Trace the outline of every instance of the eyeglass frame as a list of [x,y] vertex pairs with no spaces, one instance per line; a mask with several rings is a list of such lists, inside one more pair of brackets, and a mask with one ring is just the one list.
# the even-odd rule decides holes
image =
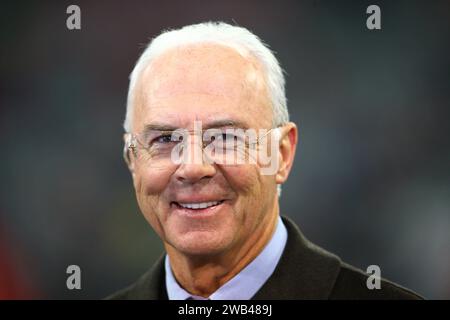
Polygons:
[[[145,147],[138,141],[138,136],[143,133],[137,134],[129,132],[125,132],[124,135],[124,140],[125,140],[123,152],[123,157],[127,165],[130,166],[131,160],[129,155],[129,151],[132,151],[135,156],[137,152],[136,150],[140,144],[140,148],[145,150],[148,152],[149,147]],[[283,125],[278,125],[280,126],[270,128],[265,134],[256,138],[256,141],[252,141],[251,145],[259,144],[261,139],[265,138],[269,133],[273,132],[277,135],[279,139],[280,135],[280,130]],[[204,141],[202,137],[202,153],[204,149],[208,144],[207,141]],[[189,133],[193,133],[196,134],[198,131],[203,132],[203,130],[185,130]],[[169,133],[169,132],[173,134],[176,130],[161,130],[161,132],[165,132]],[[240,130],[238,129],[244,130],[241,128],[225,128],[228,129],[233,129]],[[260,130],[265,128],[261,128]]]

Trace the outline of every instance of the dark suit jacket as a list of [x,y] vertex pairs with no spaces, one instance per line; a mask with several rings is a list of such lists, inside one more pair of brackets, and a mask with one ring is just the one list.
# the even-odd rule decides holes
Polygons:
[[[297,299],[422,299],[419,295],[398,285],[383,279],[380,289],[369,290],[366,285],[368,275],[362,271],[342,262],[338,257],[309,242],[302,234],[297,226],[288,218],[282,217],[288,233],[288,237],[285,249],[275,271],[263,286],[252,299],[284,299],[288,300]],[[136,299],[167,300],[168,298],[165,286],[165,277],[164,260],[162,256],[152,268],[148,271],[136,282],[130,286],[108,297],[107,299]]]

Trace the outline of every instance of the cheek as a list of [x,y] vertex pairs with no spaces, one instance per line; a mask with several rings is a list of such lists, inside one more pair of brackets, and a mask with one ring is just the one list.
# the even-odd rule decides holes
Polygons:
[[259,174],[259,170],[256,166],[252,165],[241,165],[237,166],[224,166],[222,171],[228,182],[234,191],[240,196],[241,200],[249,201],[257,195],[261,194],[263,186],[261,182],[263,181],[261,176]]
[[222,171],[230,184],[233,188],[240,193],[244,192],[248,192],[253,187],[256,180],[256,170],[253,166],[243,165],[238,166],[223,166]]
[[260,175],[260,171],[258,167],[251,165],[243,165],[241,166],[223,168],[223,171],[226,176],[229,183],[238,195],[238,199],[233,205],[237,220],[240,231],[241,237],[246,237],[253,233],[262,222],[264,218],[270,210],[274,192],[270,192],[271,186],[271,180],[274,177]]
[[239,198],[235,208],[246,215],[249,212],[261,212],[270,202],[276,192],[276,184],[273,176],[261,175],[259,168],[253,165],[243,165],[239,166],[234,166],[224,167],[222,171],[228,182],[234,191],[238,194]]
[[147,196],[158,195],[162,193],[166,187],[169,181],[171,173],[167,169],[161,168],[154,168],[150,169],[142,166],[137,166],[135,172],[134,180],[134,184],[136,192],[142,196]]
[[153,169],[151,170],[137,166],[135,169],[135,173],[133,179],[137,201],[140,209],[146,219],[160,237],[164,236],[162,225],[164,207],[164,203],[161,199],[161,195],[167,186],[170,176],[167,170],[157,169]]

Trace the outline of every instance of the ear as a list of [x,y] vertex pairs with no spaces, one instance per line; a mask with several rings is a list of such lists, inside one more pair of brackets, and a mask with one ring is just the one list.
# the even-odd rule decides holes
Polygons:
[[298,131],[297,127],[294,122],[290,122],[280,128],[281,132],[281,137],[279,143],[279,166],[275,178],[276,184],[282,184],[286,181],[288,177],[294,161],[295,153],[298,140]]
[[134,179],[135,175],[135,158],[131,151],[129,149],[129,154],[130,154],[129,156],[130,160],[128,164],[128,168],[131,174],[133,179]]
[[123,137],[124,141],[124,143],[123,156],[128,168],[130,171],[134,179],[134,174],[135,158],[133,153],[130,149],[131,139],[131,134],[129,133],[125,133]]

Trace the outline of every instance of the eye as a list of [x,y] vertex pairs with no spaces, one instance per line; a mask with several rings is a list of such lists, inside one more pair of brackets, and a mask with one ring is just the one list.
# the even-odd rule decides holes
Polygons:
[[223,135],[222,133],[222,139],[226,142],[230,142],[235,141],[237,140],[237,136],[233,134],[228,134],[224,133]]
[[172,142],[172,138],[171,135],[162,135],[156,138],[151,142],[156,143],[154,142],[158,143],[168,143]]
[[166,135],[161,135],[153,139],[152,144],[156,143],[159,144],[167,144],[177,142],[179,142],[183,140],[183,137],[181,136],[177,137],[172,135],[173,134],[164,134]]
[[225,133],[221,133],[221,134],[214,136],[211,137],[211,141],[213,141],[217,139],[218,141],[222,141],[226,143],[232,142],[237,140],[237,136],[233,134]]
[[212,137],[212,142],[219,148],[233,149],[239,146],[239,145],[241,141],[240,136],[232,133],[221,133],[217,135]]

